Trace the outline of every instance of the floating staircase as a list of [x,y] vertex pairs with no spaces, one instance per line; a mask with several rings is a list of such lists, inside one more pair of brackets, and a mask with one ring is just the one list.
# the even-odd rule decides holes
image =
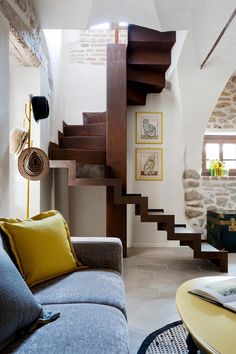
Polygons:
[[83,177],[84,176],[91,178],[98,177],[109,177],[110,168],[106,164],[106,112],[100,113],[83,113],[83,125],[69,125],[63,122],[63,132],[58,131],[58,144],[50,143],[49,148],[49,158],[53,160],[75,160],[77,164],[77,176]]
[[220,251],[210,245],[206,242],[201,240],[201,234],[193,232],[184,225],[175,223],[175,216],[165,214],[163,209],[148,209],[148,197],[143,196],[140,194],[124,194],[122,190],[122,180],[115,178],[78,178],[76,172],[76,161],[56,161],[50,160],[50,168],[68,168],[68,186],[105,186],[113,188],[113,203],[117,205],[126,205],[131,204],[135,205],[135,215],[140,215],[140,222],[153,222],[157,223],[157,230],[167,231],[167,240],[180,241],[180,245],[184,246],[188,246],[193,249],[193,258],[210,260],[218,266],[221,272],[228,272],[228,255],[227,251]]
[[[126,230],[126,205],[131,204],[135,205],[135,214],[140,216],[141,222],[157,222],[157,230],[167,231],[167,240],[180,241],[180,245],[187,246],[193,249],[193,258],[209,259],[218,266],[221,272],[228,272],[228,252],[220,251],[201,240],[201,234],[193,232],[184,225],[175,223],[175,216],[165,214],[163,209],[148,209],[148,198],[139,194],[126,194],[126,184],[122,174],[117,173],[117,164],[112,165],[113,161],[119,160],[121,153],[121,147],[126,146],[126,135],[117,131],[117,116],[120,120],[121,127],[126,120],[126,116],[121,116],[124,110],[120,110],[117,115],[117,107],[122,104],[123,91],[119,97],[121,86],[126,88],[127,105],[145,105],[147,93],[160,93],[165,86],[165,73],[171,63],[171,49],[175,42],[175,32],[167,32],[163,33],[130,24],[128,35],[127,59],[122,60],[126,64],[127,81],[124,86],[120,83],[116,85],[116,80],[110,76],[114,71],[112,65],[108,71],[107,78],[117,92],[112,92],[112,97],[108,96],[108,112],[95,112],[83,113],[83,125],[73,125],[63,124],[63,132],[58,132],[58,144],[50,143],[49,148],[50,164],[52,168],[68,168],[68,186],[107,186],[107,208],[111,208],[109,214],[115,235],[121,238],[124,248],[124,256],[126,256],[126,236],[122,228]],[[120,66],[119,56],[122,52],[123,48],[117,49],[114,45],[107,49],[111,59]],[[121,75],[117,69],[116,78],[123,77],[123,70]],[[107,166],[107,161],[111,161],[111,166]],[[126,165],[122,168],[126,175]],[[116,139],[119,132],[119,140]],[[120,99],[118,103],[116,96]]]
[[171,64],[171,50],[176,40],[176,32],[161,32],[145,28],[135,25],[130,25],[128,33],[127,60],[127,105],[146,105],[146,95],[149,93],[159,93],[165,88],[165,73]]

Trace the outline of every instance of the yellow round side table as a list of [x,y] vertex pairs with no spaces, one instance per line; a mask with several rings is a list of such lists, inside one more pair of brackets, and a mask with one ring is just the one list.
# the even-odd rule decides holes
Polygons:
[[178,310],[183,322],[188,330],[192,338],[197,345],[207,353],[236,354],[236,313],[230,311],[202,299],[197,296],[188,293],[188,291],[211,282],[222,280],[230,277],[218,276],[212,277],[203,277],[190,280],[182,284],[178,289],[176,295],[176,301]]

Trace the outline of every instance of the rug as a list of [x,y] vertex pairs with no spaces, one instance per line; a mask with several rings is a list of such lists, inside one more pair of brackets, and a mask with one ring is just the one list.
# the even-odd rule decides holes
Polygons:
[[[187,330],[181,321],[177,321],[169,324],[162,328],[151,333],[143,342],[139,349],[137,354],[189,354],[187,346],[186,341],[188,334]],[[201,352],[199,349],[198,353],[200,354]]]

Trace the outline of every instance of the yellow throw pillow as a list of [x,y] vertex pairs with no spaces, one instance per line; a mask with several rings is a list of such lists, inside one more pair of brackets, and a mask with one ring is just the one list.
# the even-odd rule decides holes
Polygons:
[[48,280],[66,273],[72,272],[80,268],[84,268],[82,264],[77,261],[70,239],[69,230],[65,220],[59,212],[55,211],[50,211],[37,215],[31,219],[17,221],[20,219],[9,219],[8,223],[5,218],[0,224],[1,228],[5,233],[8,236],[12,251],[16,259],[19,268],[25,280],[30,287],[42,282]]

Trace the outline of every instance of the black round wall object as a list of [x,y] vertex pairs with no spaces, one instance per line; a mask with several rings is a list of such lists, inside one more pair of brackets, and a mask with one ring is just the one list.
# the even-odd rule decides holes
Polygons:
[[37,122],[42,119],[46,119],[49,115],[49,106],[47,98],[44,96],[32,96],[31,99],[31,103],[34,116],[34,118],[36,121]]

